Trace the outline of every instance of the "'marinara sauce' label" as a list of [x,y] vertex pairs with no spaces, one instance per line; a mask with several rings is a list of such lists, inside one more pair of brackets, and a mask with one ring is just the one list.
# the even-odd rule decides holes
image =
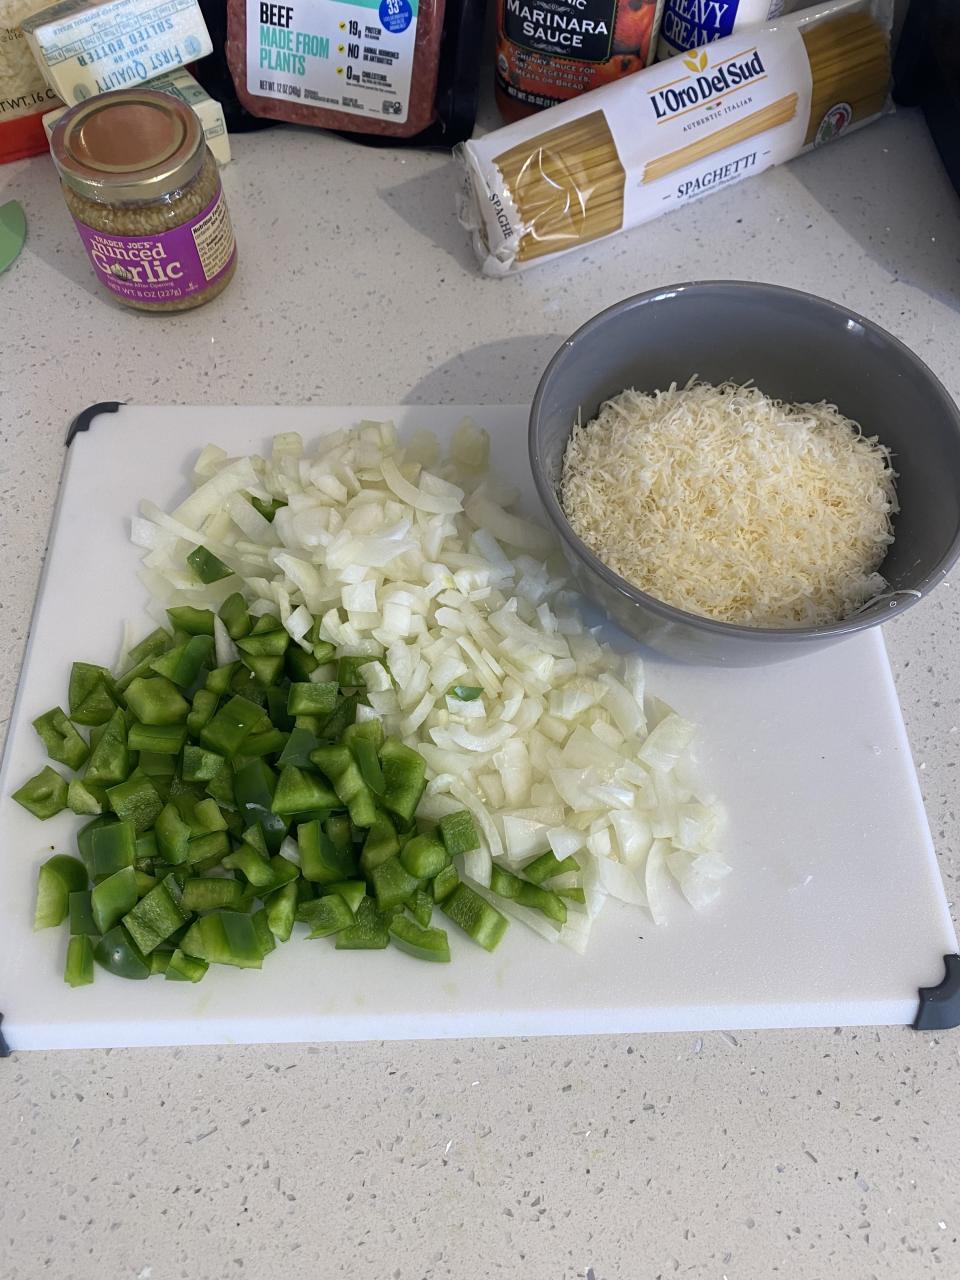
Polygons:
[[499,12],[496,73],[498,89],[520,105],[530,108],[546,107],[642,69],[651,59],[651,44],[661,0],[498,0]]
[[210,288],[230,267],[236,254],[234,234],[221,192],[194,218],[173,229],[152,234],[122,235],[97,230],[75,219],[76,226],[97,276],[109,290],[130,302],[159,306],[179,301]]

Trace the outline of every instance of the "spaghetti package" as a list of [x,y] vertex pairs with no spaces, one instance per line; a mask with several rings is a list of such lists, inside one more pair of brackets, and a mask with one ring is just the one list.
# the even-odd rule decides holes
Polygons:
[[486,274],[503,275],[641,223],[783,161],[865,123],[889,108],[889,14],[867,0],[839,0],[730,36],[464,144],[458,151],[466,173],[466,195],[460,210]]

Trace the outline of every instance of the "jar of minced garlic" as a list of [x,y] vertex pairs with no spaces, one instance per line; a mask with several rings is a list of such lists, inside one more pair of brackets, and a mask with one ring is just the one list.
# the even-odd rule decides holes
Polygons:
[[207,148],[199,118],[186,103],[152,89],[113,92],[90,99],[67,112],[56,125],[50,148],[60,176],[64,197],[97,278],[121,303],[148,311],[167,312],[196,308],[221,293],[235,273],[237,251],[215,161]]

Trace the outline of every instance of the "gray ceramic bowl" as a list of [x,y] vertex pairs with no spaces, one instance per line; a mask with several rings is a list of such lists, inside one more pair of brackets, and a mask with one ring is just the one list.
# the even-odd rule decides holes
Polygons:
[[[913,352],[878,326],[835,303],[778,286],[735,281],[684,283],[631,297],[598,314],[567,340],[548,365],[532,403],[529,434],[530,459],[536,486],[580,589],[631,635],[663,653],[682,660],[736,666],[756,665],[800,657],[896,616],[939,583],[960,554],[960,412],[945,388]],[[637,589],[606,567],[571,530],[556,496],[563,453],[578,413],[588,422],[604,400],[631,386],[648,392],[694,376],[712,382],[753,380],[765,393],[793,402],[829,400],[893,450],[901,512],[895,523],[895,540],[881,569],[896,594],[843,621],[819,627],[772,630],[716,622],[679,610]]]

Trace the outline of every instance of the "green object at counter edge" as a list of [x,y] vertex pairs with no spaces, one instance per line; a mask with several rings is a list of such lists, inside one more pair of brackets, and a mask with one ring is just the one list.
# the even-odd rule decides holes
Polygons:
[[26,218],[21,205],[16,201],[10,201],[0,206],[0,274],[10,267],[20,254],[26,239]]

